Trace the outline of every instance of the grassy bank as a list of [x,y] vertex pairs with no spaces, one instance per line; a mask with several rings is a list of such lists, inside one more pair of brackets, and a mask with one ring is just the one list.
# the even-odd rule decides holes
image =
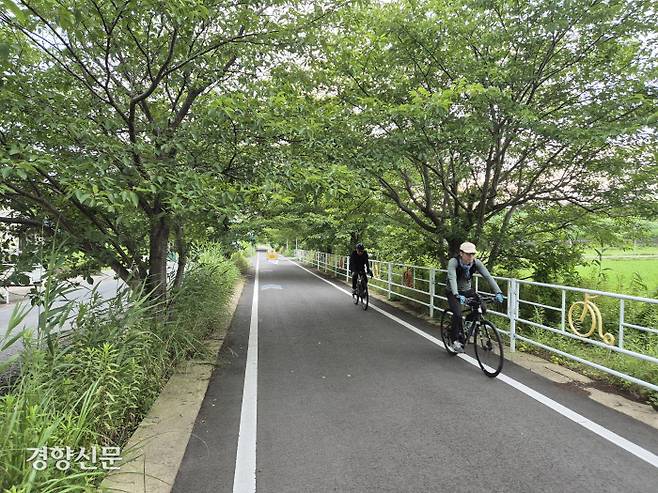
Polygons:
[[[157,396],[178,363],[203,350],[203,340],[225,314],[225,308],[239,274],[235,263],[225,258],[220,249],[211,246],[197,252],[180,290],[173,294],[166,322],[147,302],[143,293],[121,292],[109,303],[93,296],[89,303],[80,307],[66,343],[53,334],[71,307],[60,309],[47,306],[34,342],[28,342],[20,360],[21,377],[0,400],[0,489],[12,492],[96,491],[96,485],[108,471],[109,460],[93,462],[90,456],[93,449],[99,455],[117,451],[108,447],[122,447]],[[42,464],[37,464],[37,460],[28,461],[35,451],[47,446],[48,456]],[[44,288],[54,296],[66,288],[52,279]],[[36,470],[35,465],[46,465],[43,470]],[[80,462],[90,469],[81,470]],[[79,457],[82,451],[88,457]]]

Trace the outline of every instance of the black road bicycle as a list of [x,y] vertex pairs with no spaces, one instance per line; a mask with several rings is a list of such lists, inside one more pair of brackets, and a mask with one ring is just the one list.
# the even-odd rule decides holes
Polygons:
[[[500,335],[493,323],[485,319],[486,309],[486,303],[494,300],[493,296],[482,294],[477,294],[466,299],[465,319],[460,330],[465,351],[469,343],[474,344],[475,355],[481,369],[489,377],[496,377],[503,368],[503,343]],[[452,313],[448,308],[442,312],[440,325],[442,341],[448,353],[452,355],[458,354],[452,347],[451,327]]]
[[359,304],[359,301],[361,301],[363,310],[367,310],[369,303],[369,297],[368,290],[366,272],[359,272],[358,274],[356,286],[356,293],[353,293],[354,304]]

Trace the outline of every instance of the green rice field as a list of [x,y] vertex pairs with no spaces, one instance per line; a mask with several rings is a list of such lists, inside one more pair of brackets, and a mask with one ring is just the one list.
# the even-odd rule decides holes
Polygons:
[[[642,250],[641,255],[655,255],[655,257],[641,258],[633,258],[640,252],[610,251],[606,250],[602,259],[601,268],[606,279],[599,288],[615,292],[632,294],[632,285],[633,277],[637,272],[638,278],[646,287],[649,292],[655,293],[658,288],[658,248],[647,249]],[[595,265],[577,267],[578,272],[584,277],[596,280],[599,267]]]

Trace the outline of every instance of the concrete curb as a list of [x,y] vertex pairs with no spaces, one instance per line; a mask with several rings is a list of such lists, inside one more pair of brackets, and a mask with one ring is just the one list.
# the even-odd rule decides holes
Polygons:
[[196,360],[186,361],[178,367],[145,417],[122,451],[123,461],[119,469],[108,476],[101,484],[102,491],[138,493],[169,493],[173,486],[214,368],[215,361],[231,323],[246,281],[242,277],[236,284],[234,293],[228,307],[227,317],[206,341],[206,346],[212,356],[207,360]]
[[[513,353],[507,351],[504,355],[506,359],[526,369],[558,384],[566,384],[575,386],[591,399],[607,407],[629,416],[658,430],[658,413],[651,406],[634,401],[617,394],[603,391],[597,388],[594,380],[577,372],[546,360],[534,355],[517,351]],[[377,300],[423,320],[430,324],[438,326],[439,322],[426,315],[419,313],[403,303],[388,300],[387,296],[376,293],[369,294]],[[351,289],[351,285],[340,278],[329,277],[329,279],[338,281]],[[325,273],[318,271],[321,275]]]

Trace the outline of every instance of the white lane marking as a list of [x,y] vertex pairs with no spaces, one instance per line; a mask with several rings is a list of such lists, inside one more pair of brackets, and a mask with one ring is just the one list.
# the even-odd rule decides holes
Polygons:
[[[501,373],[497,378],[507,384],[572,421],[641,459],[658,469],[658,456],[638,445],[622,437],[552,399],[508,376]],[[417,328],[411,324],[373,305],[369,306],[375,310],[435,344],[445,347],[441,341]],[[293,261],[289,260],[290,262],[342,292],[351,296],[351,292],[336,285]],[[464,354],[458,354],[463,360],[479,368],[477,361],[473,358]]]
[[259,261],[260,257],[257,253],[256,267],[248,343],[239,433],[233,488],[233,493],[254,493],[256,489],[256,453],[257,431],[257,387],[258,365],[258,305],[259,283]]

